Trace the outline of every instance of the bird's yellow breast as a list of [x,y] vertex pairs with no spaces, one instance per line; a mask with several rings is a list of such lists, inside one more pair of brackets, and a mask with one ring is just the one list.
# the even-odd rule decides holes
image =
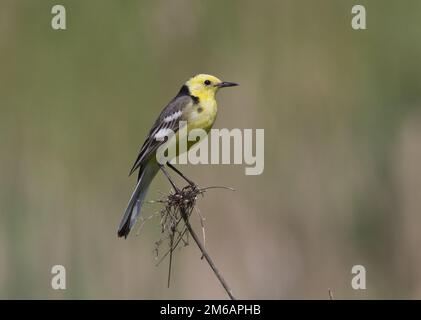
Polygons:
[[211,97],[199,97],[199,103],[190,105],[186,111],[186,116],[188,128],[188,131],[195,129],[202,129],[208,132],[212,127],[216,118],[217,114],[217,104],[215,99]]
[[187,130],[180,130],[169,140],[167,144],[170,150],[175,143],[176,147],[176,152],[177,156],[180,155],[179,145],[180,139],[187,142],[187,151],[198,141],[190,140],[188,136],[192,130],[197,129],[204,129],[208,134],[215,121],[217,114],[217,104],[214,95],[210,96],[202,95],[197,95],[199,99],[198,103],[191,103],[187,105],[183,111],[183,120],[187,122]]

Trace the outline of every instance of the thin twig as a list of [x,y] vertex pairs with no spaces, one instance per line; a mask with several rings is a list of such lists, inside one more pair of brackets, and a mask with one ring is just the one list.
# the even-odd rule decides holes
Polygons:
[[183,205],[180,209],[181,214],[184,220],[186,226],[189,232],[193,238],[200,250],[202,254],[212,269],[218,279],[222,285],[229,296],[231,300],[236,300],[232,293],[232,291],[219,271],[216,267],[213,261],[209,255],[200,241],[197,235],[190,225],[188,214],[185,207]]
[[[174,193],[170,193],[165,200],[158,201],[165,204],[165,209],[163,209],[164,219],[161,223],[164,232],[168,225],[166,219],[170,216],[170,249],[158,263],[159,264],[169,253],[170,257],[170,262],[168,278],[168,285],[169,287],[172,261],[172,255],[173,251],[178,245],[179,241],[183,240],[183,236],[186,231],[192,236],[202,254],[202,258],[204,257],[230,298],[230,299],[235,300],[231,290],[227,283],[219,271],[211,258],[197,236],[190,223],[189,218],[196,202],[197,196],[204,193],[207,189],[216,188],[226,188],[232,190],[231,188],[215,186],[201,189],[197,187],[197,185],[185,176],[177,169],[169,163],[166,163],[169,167],[183,178],[189,185],[181,189],[178,188],[171,178],[169,174],[161,164],[160,168],[169,181],[174,190]],[[179,213],[185,225],[186,229],[182,231],[174,246],[174,235],[177,230],[178,221],[177,212]],[[203,220],[202,222],[202,229],[203,227]]]
[[185,229],[181,232],[179,232],[180,234],[177,239],[174,246],[167,251],[156,264],[156,266],[160,266],[158,265],[165,259],[167,255],[174,251],[178,246],[182,239],[184,242],[183,238],[187,231],[188,231],[187,228],[183,228]]
[[170,237],[170,252],[169,263],[168,278],[167,287],[170,288],[171,272],[172,267],[173,247],[173,243],[174,237],[172,234]]
[[332,300],[334,300],[333,292],[329,287],[328,291],[329,295],[329,299]]
[[[201,214],[199,209],[196,207],[194,207],[195,210],[199,217],[201,224],[202,233],[203,243],[204,248],[206,248],[206,236],[205,227],[204,223],[205,219]],[[202,254],[201,261],[204,258]]]

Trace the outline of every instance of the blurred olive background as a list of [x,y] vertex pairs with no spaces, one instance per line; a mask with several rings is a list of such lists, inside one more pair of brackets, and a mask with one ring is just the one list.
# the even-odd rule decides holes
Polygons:
[[[235,187],[237,191],[212,190],[197,204],[206,219],[207,248],[238,298],[277,299],[312,298],[329,299],[328,290],[332,288],[335,298],[353,299],[376,298],[421,298],[421,290],[421,46],[421,2],[417,0],[393,1],[239,1],[152,1],[118,0],[64,1],[2,0],[0,4],[0,298],[167,298],[182,299],[227,298],[223,290],[193,243],[175,254],[171,289],[166,288],[168,261],[155,268],[154,243],[161,237],[158,218],[148,221],[137,238],[134,231],[127,240],[117,239],[116,231],[136,179],[126,177],[145,136],[162,107],[175,95],[183,82],[196,73],[211,73],[227,81],[238,81],[242,86],[218,93],[219,113],[215,128],[265,128],[265,172],[259,176],[245,176],[243,165],[182,166],[183,172],[201,185],[223,185]],[[351,7],[357,3],[367,6],[367,31],[354,31],[351,27]],[[57,292],[51,288],[51,266],[59,264],[67,267],[67,290]],[[67,10],[67,31],[54,31],[51,27],[51,7],[61,3]],[[367,271],[367,290],[354,291],[351,286],[351,266],[363,264]],[[160,174],[150,189],[148,199],[156,199],[170,187]],[[152,214],[159,206],[145,205],[144,216]],[[194,214],[191,221],[200,233],[199,218]]]

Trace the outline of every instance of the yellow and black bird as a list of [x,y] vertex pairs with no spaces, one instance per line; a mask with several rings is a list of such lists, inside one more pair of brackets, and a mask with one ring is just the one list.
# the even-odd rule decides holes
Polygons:
[[[208,132],[212,127],[217,115],[217,103],[215,99],[215,94],[220,88],[236,86],[239,84],[231,82],[224,82],[214,76],[205,74],[200,74],[191,78],[183,85],[178,93],[162,111],[152,127],[141,148],[137,158],[130,172],[130,175],[139,168],[138,180],[118,229],[118,237],[126,237],[136,222],[138,217],[149,186],[160,168],[160,164],[156,156],[158,148],[165,142],[162,137],[167,136],[170,131],[177,133],[179,129],[179,122],[182,121],[187,127],[187,133],[194,129],[202,129]],[[174,142],[178,144],[178,134]],[[177,157],[179,148],[177,147]],[[188,148],[192,146],[188,144]]]

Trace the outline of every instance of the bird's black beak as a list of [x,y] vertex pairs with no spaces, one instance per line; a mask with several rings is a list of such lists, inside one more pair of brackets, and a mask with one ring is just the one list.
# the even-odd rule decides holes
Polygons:
[[238,86],[239,84],[232,82],[222,82],[215,85],[220,88],[229,87]]

